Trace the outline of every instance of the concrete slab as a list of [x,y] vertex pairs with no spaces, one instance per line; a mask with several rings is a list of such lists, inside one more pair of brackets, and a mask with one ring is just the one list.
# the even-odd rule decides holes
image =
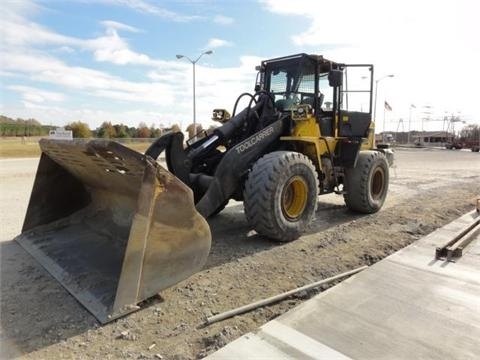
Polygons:
[[454,262],[434,260],[435,248],[479,216],[476,212],[471,212],[392,255],[261,327],[256,332],[247,334],[208,357],[210,359],[361,359],[480,359],[480,239],[478,235],[465,251],[463,257]]

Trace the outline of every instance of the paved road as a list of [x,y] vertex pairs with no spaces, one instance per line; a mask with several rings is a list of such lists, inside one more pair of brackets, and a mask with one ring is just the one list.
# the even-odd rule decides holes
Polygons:
[[21,159],[0,159],[0,203],[0,241],[6,241],[11,240],[14,236],[18,235],[21,230],[25,213],[28,203],[39,158],[25,158]]
[[[397,149],[395,164],[391,171],[390,188],[385,207],[394,206],[399,200],[416,195],[423,191],[445,185],[460,186],[462,182],[480,178],[480,154],[467,151],[458,151],[435,149]],[[10,240],[21,231],[24,216],[28,203],[38,162],[37,158],[27,158],[25,159],[0,159],[0,226],[2,230],[0,236],[0,241],[6,241]],[[319,198],[325,207],[329,207],[337,205],[343,205],[343,197],[331,194]],[[216,237],[229,234],[232,228],[230,218],[228,224],[218,223]],[[235,215],[244,211],[240,203],[231,201],[226,211]],[[314,224],[313,230],[320,230],[323,223],[335,220],[326,217],[317,219],[318,224]],[[243,221],[238,225],[244,227]],[[228,227],[230,231],[226,231]]]

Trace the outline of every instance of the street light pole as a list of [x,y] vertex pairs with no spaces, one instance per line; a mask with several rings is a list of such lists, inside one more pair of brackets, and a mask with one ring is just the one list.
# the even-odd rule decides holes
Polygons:
[[192,87],[193,89],[193,118],[194,130],[193,132],[195,136],[197,134],[196,117],[196,86],[195,71],[196,63],[201,56],[200,54],[200,56],[196,61],[192,62],[193,66],[193,77],[192,75],[193,81]]
[[410,138],[411,126],[412,112],[412,108],[416,108],[416,106],[412,104],[410,104],[409,111],[409,118],[408,127],[407,140],[407,144],[410,144]]
[[182,55],[176,55],[176,58],[179,59],[185,58],[186,59],[192,64],[193,70],[193,120],[194,130],[193,132],[195,136],[197,134],[196,117],[196,87],[195,70],[195,66],[196,64],[200,59],[203,55],[209,55],[213,53],[212,49],[201,53],[196,59],[197,60],[191,60],[188,56]]
[[[392,74],[388,74],[375,80],[375,94],[374,107],[374,111],[373,118],[376,123],[376,117],[377,101],[378,87],[378,83],[382,80],[386,78],[391,78],[395,76]],[[381,131],[385,132],[385,128]],[[385,124],[382,125],[385,126]],[[385,120],[385,117],[384,118]]]

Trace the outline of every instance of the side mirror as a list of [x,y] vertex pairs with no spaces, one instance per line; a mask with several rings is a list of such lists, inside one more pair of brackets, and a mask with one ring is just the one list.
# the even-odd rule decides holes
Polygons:
[[214,109],[212,113],[212,120],[215,121],[222,123],[222,124],[229,120],[231,116],[229,112],[227,110],[223,109]]
[[260,71],[257,74],[255,83],[254,92],[257,93],[262,90],[263,90],[264,80],[264,72]]
[[341,70],[331,69],[333,70],[330,70],[328,75],[329,85],[332,87],[338,87],[343,85],[343,71]]

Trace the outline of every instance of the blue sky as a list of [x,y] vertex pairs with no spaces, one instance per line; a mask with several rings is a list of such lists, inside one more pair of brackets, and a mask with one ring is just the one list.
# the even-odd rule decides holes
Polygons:
[[[253,88],[256,74],[255,67],[262,59],[302,52],[322,54],[339,62],[374,63],[377,79],[388,74],[396,75],[378,82],[377,129],[396,130],[399,118],[403,118],[405,131],[411,118],[411,129],[442,129],[444,116],[458,116],[468,124],[480,122],[476,84],[480,78],[480,43],[477,38],[480,33],[475,1],[404,1],[346,0],[341,3],[319,0],[259,0],[233,1],[193,0],[171,1],[133,0],[72,0],[68,1],[4,0],[2,4],[0,75],[0,113],[12,117],[35,118],[46,124],[61,125],[78,120],[87,122],[93,129],[105,121],[137,126],[140,121],[157,126],[178,123],[184,128],[192,121],[192,65],[186,61],[176,59],[175,54],[182,54],[194,59],[205,50],[213,50],[214,54],[203,56],[196,66],[197,120],[208,127],[212,108],[224,108],[231,110],[238,95]],[[383,118],[383,102],[385,98],[394,110]]]

